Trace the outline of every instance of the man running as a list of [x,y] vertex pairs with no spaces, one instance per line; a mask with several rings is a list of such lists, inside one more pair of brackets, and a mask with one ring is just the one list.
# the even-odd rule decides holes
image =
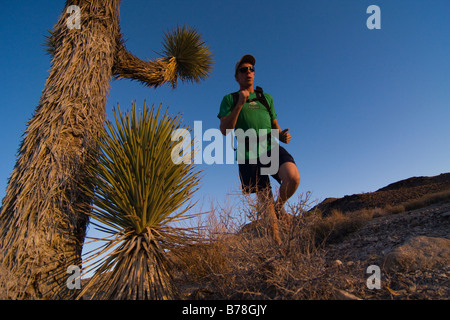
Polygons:
[[[220,130],[224,136],[234,129],[241,129],[243,133],[253,128],[257,133],[265,131],[272,143],[266,148],[260,148],[259,143],[256,154],[250,150],[252,146],[247,143],[245,147],[245,161],[239,161],[238,154],[239,171],[243,193],[256,193],[259,202],[266,207],[265,213],[270,223],[272,235],[277,244],[282,244],[279,235],[277,218],[281,218],[284,212],[284,206],[286,202],[297,190],[300,180],[299,171],[292,156],[269,136],[272,129],[276,129],[280,141],[287,144],[292,139],[288,129],[282,130],[277,121],[272,96],[266,93],[261,93],[254,89],[255,65],[256,59],[251,55],[244,55],[235,66],[235,79],[240,87],[239,93],[225,95],[220,106],[218,117],[220,121]],[[268,175],[261,174],[261,170],[268,166],[266,161],[262,161],[263,155],[272,159],[273,148],[278,148],[278,167],[276,173],[271,175],[280,183],[279,195],[275,203],[273,196]],[[262,136],[258,135],[258,141],[264,140]],[[260,149],[264,150],[266,154],[259,153]]]

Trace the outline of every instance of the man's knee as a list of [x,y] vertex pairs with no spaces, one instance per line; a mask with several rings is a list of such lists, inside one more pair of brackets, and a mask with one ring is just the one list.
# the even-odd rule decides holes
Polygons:
[[280,175],[281,180],[296,188],[299,186],[300,182],[300,175],[297,167],[295,163],[290,162],[286,162],[281,166],[280,171]]
[[296,170],[292,173],[291,178],[291,183],[295,185],[297,187],[299,186],[300,182],[300,175],[298,170],[296,167]]

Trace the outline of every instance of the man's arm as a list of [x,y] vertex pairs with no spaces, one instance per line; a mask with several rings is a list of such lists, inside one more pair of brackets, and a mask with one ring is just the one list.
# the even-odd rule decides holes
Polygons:
[[246,101],[249,95],[249,91],[247,90],[242,90],[240,92],[238,101],[236,105],[232,110],[230,114],[221,118],[220,119],[220,130],[223,135],[227,135],[227,129],[234,129],[240,112]]
[[281,129],[276,119],[273,119],[271,125],[272,125],[272,129],[277,129],[279,132],[279,140],[282,142],[286,143],[286,144],[290,142],[291,138],[291,136],[289,132],[287,131],[290,129],[281,130]]

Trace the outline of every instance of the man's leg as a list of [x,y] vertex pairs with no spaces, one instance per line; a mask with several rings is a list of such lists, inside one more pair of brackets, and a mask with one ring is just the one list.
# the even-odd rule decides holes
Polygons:
[[295,163],[291,162],[284,162],[280,167],[278,175],[281,181],[281,183],[279,191],[279,195],[275,205],[276,212],[278,213],[283,210],[284,206],[286,202],[296,191],[299,185],[300,181],[300,175],[297,167]]
[[268,223],[269,229],[270,234],[274,240],[278,245],[282,244],[279,233],[278,221],[275,210],[274,204],[274,200],[272,192],[270,187],[261,190],[257,190],[256,194],[258,199],[259,206],[263,208],[263,213],[262,218]]
[[266,221],[269,227],[269,231],[271,236],[278,245],[281,245],[281,240],[279,235],[278,224],[274,206],[274,200],[268,176],[259,176],[259,168],[257,165],[245,164],[239,164],[239,170],[243,193],[256,193],[258,202],[258,210],[261,210],[261,218]]

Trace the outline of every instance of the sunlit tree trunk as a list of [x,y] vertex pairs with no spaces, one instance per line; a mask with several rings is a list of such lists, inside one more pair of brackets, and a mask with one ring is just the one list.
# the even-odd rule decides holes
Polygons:
[[[77,290],[68,290],[66,283],[68,266],[81,264],[81,253],[88,221],[86,214],[91,201],[82,189],[87,186],[86,167],[90,159],[89,155],[97,151],[95,139],[103,127],[106,115],[105,106],[112,77],[137,79],[150,86],[157,86],[167,82],[175,82],[171,60],[142,61],[135,57],[124,48],[119,27],[119,0],[66,1],[66,7],[52,32],[52,66],[40,100],[33,117],[29,122],[20,148],[17,161],[10,178],[0,213],[0,299],[24,299],[73,298]],[[68,29],[67,18],[71,15],[65,11],[71,5],[77,5],[81,10],[80,29]]]

